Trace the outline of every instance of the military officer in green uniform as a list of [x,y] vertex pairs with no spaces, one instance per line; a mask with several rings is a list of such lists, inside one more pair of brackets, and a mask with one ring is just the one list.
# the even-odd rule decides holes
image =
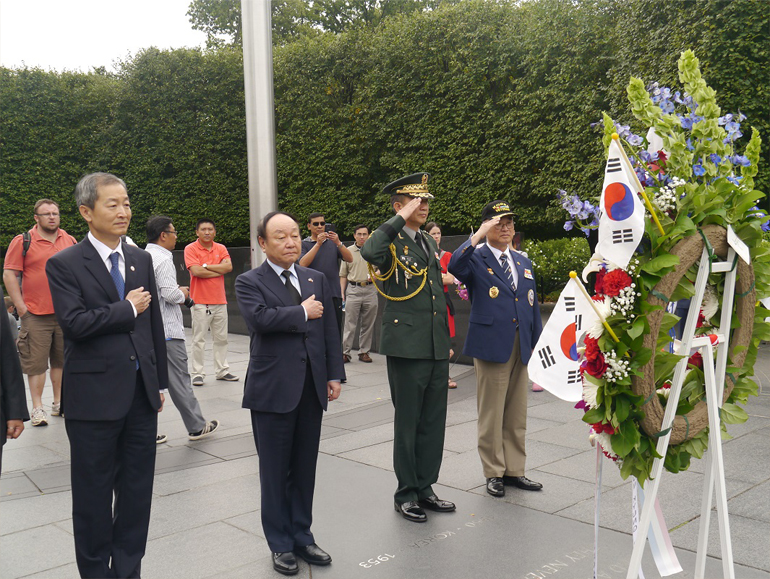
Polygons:
[[398,483],[395,499],[395,510],[409,521],[422,522],[428,520],[424,509],[442,512],[455,511],[455,504],[438,498],[431,487],[438,479],[443,450],[447,407],[448,363],[450,344],[446,307],[437,247],[434,240],[419,229],[427,220],[429,209],[428,173],[417,173],[394,181],[382,190],[389,195],[396,215],[373,232],[361,249],[361,256],[371,264],[372,278],[381,281],[381,292],[386,299],[382,320],[380,353],[386,355],[392,402],[395,408],[394,439],[394,468]]

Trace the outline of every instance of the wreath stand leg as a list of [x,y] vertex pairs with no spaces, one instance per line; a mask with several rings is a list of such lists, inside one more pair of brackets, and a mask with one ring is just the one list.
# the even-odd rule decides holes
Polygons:
[[[721,444],[721,430],[719,414],[724,386],[729,343],[729,335],[737,269],[734,249],[729,249],[725,262],[711,262],[709,251],[704,247],[695,284],[695,293],[691,303],[696,305],[689,310],[678,354],[684,356],[676,367],[663,420],[662,432],[655,450],[661,456],[665,458],[687,368],[689,354],[693,347],[700,349],[705,348],[704,361],[704,373],[709,421],[709,448],[702,503],[695,577],[699,579],[704,577],[712,494],[715,487],[717,491],[717,505],[724,578],[731,579],[735,578],[726,498],[724,466]],[[716,365],[715,370],[712,345],[708,337],[695,337],[696,324],[709,275],[717,272],[726,272],[721,321]],[[646,544],[663,469],[664,459],[655,459],[652,467],[650,485],[640,517],[638,531],[627,573],[627,579],[638,579],[644,548]]]

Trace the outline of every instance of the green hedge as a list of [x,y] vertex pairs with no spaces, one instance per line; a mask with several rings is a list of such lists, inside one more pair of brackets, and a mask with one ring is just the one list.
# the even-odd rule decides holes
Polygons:
[[523,249],[532,261],[540,300],[542,302],[555,302],[563,288],[569,280],[569,271],[576,271],[580,274],[590,258],[591,254],[587,240],[583,237],[577,238],[565,238],[542,241],[524,240]]
[[[430,11],[386,18],[378,27],[302,38],[274,49],[274,64],[279,204],[304,221],[310,211],[323,210],[347,239],[352,226],[362,221],[374,227],[391,214],[380,187],[394,178],[419,170],[430,171],[435,195],[431,216],[444,224],[444,234],[466,232],[476,224],[481,207],[492,198],[504,197],[516,207],[520,227],[528,236],[560,237],[565,215],[555,200],[558,187],[586,196],[598,195],[604,161],[600,141],[588,126],[605,110],[620,122],[632,119],[624,95],[629,73],[665,83],[674,78],[676,58],[684,47],[694,48],[725,112],[742,110],[764,135],[770,134],[769,49],[762,31],[770,28],[770,14],[763,2],[699,0],[660,3],[652,0],[533,0],[529,2],[469,0]],[[176,220],[180,244],[192,241],[194,221],[205,215],[218,223],[218,240],[231,245],[248,244],[248,205],[242,58],[240,50],[226,47],[214,51],[147,49],[123,65],[119,73],[52,73],[34,69],[0,70],[0,247],[5,248],[13,235],[31,226],[33,201],[46,195],[62,202],[63,226],[77,236],[86,230],[70,199],[79,176],[94,170],[111,170],[127,180],[135,212],[130,234],[141,242],[145,218],[154,213],[168,213]],[[756,182],[762,191],[770,184],[769,156],[766,149]]]

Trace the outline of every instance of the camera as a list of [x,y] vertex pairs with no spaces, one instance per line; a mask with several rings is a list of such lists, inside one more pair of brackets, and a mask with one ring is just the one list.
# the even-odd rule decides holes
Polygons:
[[325,226],[325,232],[336,232],[336,228],[335,224],[331,223],[326,223]]
[[189,308],[192,308],[195,304],[195,303],[192,298],[188,297],[186,299],[185,297],[184,305]]

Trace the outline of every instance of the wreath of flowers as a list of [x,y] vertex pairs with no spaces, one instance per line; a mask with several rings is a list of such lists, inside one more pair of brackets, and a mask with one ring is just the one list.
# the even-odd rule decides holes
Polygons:
[[[604,260],[597,260],[594,302],[619,340],[609,337],[600,322],[587,330],[580,351],[583,382],[583,399],[575,406],[584,410],[583,420],[592,426],[590,436],[619,467],[623,479],[634,475],[642,484],[649,479],[658,439],[641,429],[645,400],[632,391],[632,377],[642,375],[640,369],[652,360],[653,350],[642,346],[642,335],[651,331],[647,315],[663,307],[649,303],[657,283],[677,266],[679,258],[670,252],[680,240],[699,234],[706,225],[730,226],[750,249],[757,297],[770,296],[770,243],[762,240],[762,231],[770,229],[769,218],[755,205],[765,194],[754,190],[761,140],[755,128],[741,155],[737,150],[745,116],[740,113],[723,115],[715,100],[715,91],[702,79],[697,58],[689,50],[683,53],[678,64],[683,93],[654,83],[646,87],[640,79],[632,78],[627,90],[633,114],[641,125],[650,129],[645,138],[632,133],[629,125],[616,124],[606,113],[603,120],[605,152],[615,131],[619,134],[631,156],[631,163],[655,208],[664,231],[662,235],[649,218],[645,224],[645,237],[626,270]],[[728,438],[726,424],[742,423],[749,417],[741,407],[759,389],[751,378],[760,340],[770,340],[770,324],[764,321],[770,311],[759,305],[755,310],[752,340],[741,368],[727,366],[735,384],[721,411],[723,438]],[[675,367],[681,357],[671,351],[672,329],[680,318],[672,313],[666,313],[660,326],[655,363],[655,393],[665,407]],[[705,399],[703,359],[699,353],[690,356],[676,415],[684,415]],[[669,445],[663,466],[672,473],[688,469],[692,455],[700,459],[707,447],[708,433],[706,428],[683,442]],[[724,276],[713,274],[701,305],[696,334],[714,334],[720,315]],[[564,224],[567,231],[577,226],[587,234],[598,225],[596,200],[588,202],[561,190],[560,202],[571,218]],[[667,298],[672,302],[693,297],[697,263],[682,278],[675,292]]]

